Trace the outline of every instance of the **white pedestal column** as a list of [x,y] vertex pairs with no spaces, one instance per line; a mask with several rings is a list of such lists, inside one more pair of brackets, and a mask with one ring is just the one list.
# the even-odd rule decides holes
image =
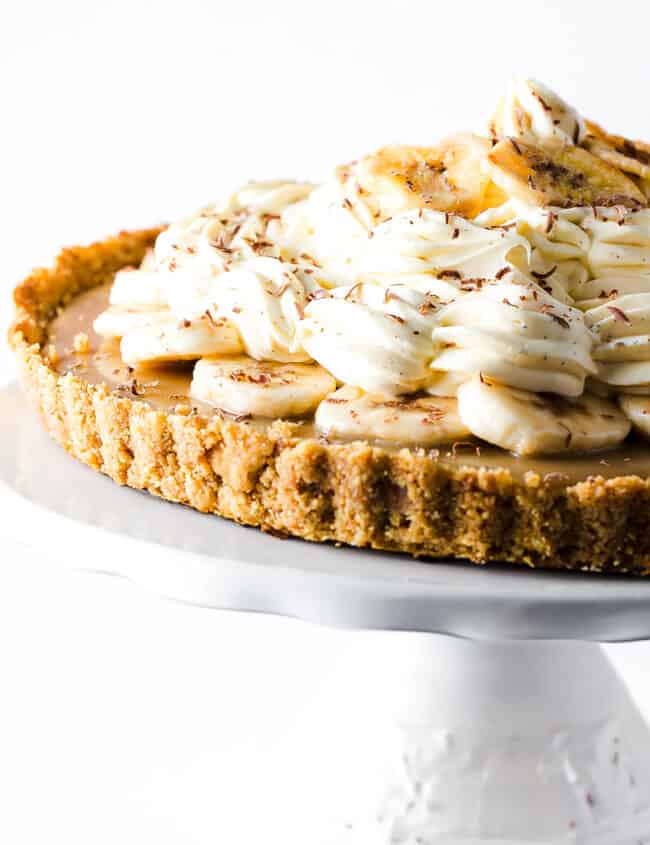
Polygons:
[[297,729],[280,770],[290,773],[280,786],[278,808],[296,827],[297,842],[398,845],[518,845],[522,843],[577,843],[587,845],[650,845],[650,733],[599,646],[572,642],[482,643],[431,635],[367,632],[350,634],[350,652],[326,685],[324,693]]

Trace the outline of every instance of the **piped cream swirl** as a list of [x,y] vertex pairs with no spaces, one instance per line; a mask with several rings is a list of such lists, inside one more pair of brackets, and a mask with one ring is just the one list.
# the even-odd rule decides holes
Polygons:
[[360,283],[351,287],[342,287],[312,299],[305,311],[305,317],[299,327],[300,342],[306,351],[341,382],[367,391],[390,396],[413,392],[424,388],[432,380],[429,365],[434,353],[432,331],[438,306],[437,301],[405,285],[393,285],[385,288],[378,285]]
[[514,232],[499,228],[487,229],[459,216],[426,210],[406,212],[376,226],[372,238],[361,259],[360,272],[363,279],[388,284],[398,281],[426,293],[435,293],[444,298],[453,298],[461,292],[464,280],[491,279],[514,273],[519,266],[527,266],[530,254],[530,244]]
[[585,136],[585,124],[578,112],[551,90],[535,79],[518,79],[511,82],[489,126],[490,131],[498,136],[506,136],[530,142],[540,142],[547,145],[579,143]]
[[292,266],[270,257],[257,257],[246,261],[223,275],[212,283],[209,294],[210,303],[208,310],[215,323],[224,318],[236,327],[241,337],[243,346],[248,355],[256,359],[283,362],[297,362],[310,360],[310,356],[302,349],[296,337],[297,326],[304,314],[304,309],[307,301],[305,288],[295,275]]
[[443,349],[434,359],[431,366],[438,372],[455,374],[462,381],[479,372],[503,384],[535,392],[549,392],[567,396],[579,396],[583,391],[586,376],[595,372],[591,354],[593,340],[579,310],[563,305],[536,285],[518,285],[506,283],[485,284],[479,289],[448,305],[440,311],[431,337]]
[[[142,309],[183,321],[210,318],[215,331],[224,326],[239,336],[243,350],[252,358],[278,362],[317,361],[343,384],[391,397],[423,390],[453,396],[459,385],[480,373],[509,387],[574,397],[582,393],[589,376],[617,391],[650,392],[650,211],[618,208],[555,208],[530,205],[494,190],[482,147],[491,148],[488,139],[462,135],[472,154],[466,161],[448,142],[443,156],[420,156],[432,183],[443,194],[451,161],[455,169],[447,190],[470,195],[474,185],[485,202],[473,220],[436,208],[434,196],[414,197],[409,175],[386,172],[393,191],[408,192],[392,205],[377,201],[355,162],[340,168],[322,185],[283,181],[249,183],[220,204],[208,206],[173,224],[158,237],[153,255],[141,269],[117,273],[111,296],[112,307]],[[564,153],[585,137],[585,123],[576,110],[534,80],[521,80],[511,84],[492,122],[493,133]],[[371,158],[376,169],[384,159],[381,155]]]
[[585,212],[582,226],[591,239],[587,257],[593,278],[573,287],[572,293],[577,303],[585,312],[585,322],[595,334],[596,344],[593,355],[597,365],[599,380],[622,392],[650,393],[650,212],[619,209],[596,209]]

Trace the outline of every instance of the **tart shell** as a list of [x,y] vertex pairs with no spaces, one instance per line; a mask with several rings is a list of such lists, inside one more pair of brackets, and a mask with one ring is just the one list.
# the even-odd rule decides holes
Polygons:
[[634,475],[607,479],[594,475],[576,484],[530,472],[517,479],[506,469],[462,466],[462,458],[450,465],[421,449],[389,450],[363,442],[335,443],[296,434],[297,425],[277,420],[264,430],[216,413],[208,418],[178,410],[172,413],[154,409],[138,398],[114,394],[106,384],[90,384],[72,373],[59,374],[46,356],[48,324],[74,296],[108,281],[119,268],[139,263],[161,229],[123,232],[100,243],[63,250],[53,268],[36,270],[13,292],[17,312],[8,337],[17,358],[21,385],[53,439],[74,457],[122,485],[144,490],[165,499],[275,533],[436,558],[460,558],[479,563],[494,561],[549,568],[612,573],[650,574],[650,483]]

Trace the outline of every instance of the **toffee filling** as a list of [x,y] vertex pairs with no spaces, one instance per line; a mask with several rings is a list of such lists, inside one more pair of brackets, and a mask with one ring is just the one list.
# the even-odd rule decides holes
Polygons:
[[[192,399],[189,394],[193,366],[190,362],[151,367],[129,367],[121,360],[118,341],[108,341],[96,334],[92,327],[95,317],[108,306],[110,285],[104,285],[79,296],[66,306],[51,324],[47,347],[53,367],[60,373],[73,372],[75,376],[94,384],[105,383],[116,393],[147,403],[158,410],[173,412],[180,408],[207,417],[220,412],[211,406]],[[628,475],[650,477],[650,446],[631,435],[618,449],[593,454],[534,457],[519,457],[482,442],[457,444],[430,451],[440,463],[476,467],[508,469],[514,477],[520,478],[530,471],[560,483],[575,483],[594,476],[612,478]],[[293,423],[297,437],[321,437],[310,418]],[[80,334],[88,336],[88,351],[77,351],[75,340]],[[260,418],[245,420],[246,424],[264,428],[273,421]],[[401,446],[376,440],[376,445],[396,451]],[[85,341],[81,348],[86,349]]]

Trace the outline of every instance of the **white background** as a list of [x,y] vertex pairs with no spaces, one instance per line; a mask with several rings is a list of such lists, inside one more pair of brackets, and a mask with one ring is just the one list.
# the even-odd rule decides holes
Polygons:
[[[47,261],[60,245],[89,241],[124,227],[147,225],[189,211],[249,177],[319,177],[335,164],[385,142],[400,140],[427,143],[447,132],[481,125],[510,74],[539,76],[593,118],[624,134],[650,137],[647,2],[443,2],[205,2],[45,2],[0,0],[0,330],[9,322],[9,289],[32,265]],[[318,680],[345,650],[346,635],[288,621],[223,614],[167,603],[121,582],[70,573],[24,552],[0,551],[0,842],[79,845],[238,842],[235,829],[226,827],[251,770],[273,754],[306,700],[317,693]],[[643,708],[650,714],[649,646],[637,643],[609,650]],[[0,381],[12,378],[9,354],[0,347]]]

